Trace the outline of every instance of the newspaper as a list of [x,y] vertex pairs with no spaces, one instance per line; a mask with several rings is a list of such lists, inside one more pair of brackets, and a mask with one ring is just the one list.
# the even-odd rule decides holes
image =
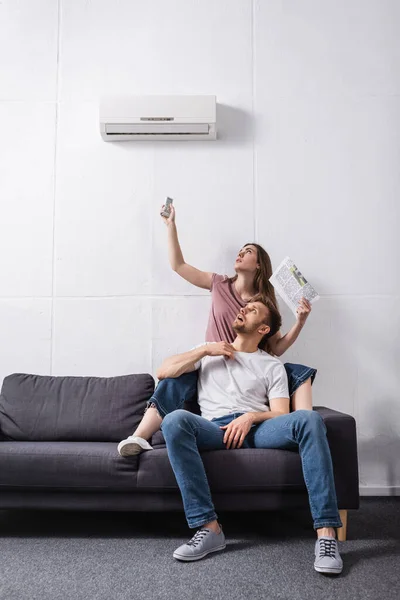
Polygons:
[[269,280],[276,290],[292,311],[296,315],[299,300],[304,297],[311,303],[319,299],[319,295],[298,269],[292,260],[287,256],[280,264]]

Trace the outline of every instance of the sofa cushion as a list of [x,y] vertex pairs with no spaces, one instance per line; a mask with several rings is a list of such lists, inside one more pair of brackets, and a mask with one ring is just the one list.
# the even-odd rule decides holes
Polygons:
[[8,440],[32,441],[119,441],[132,433],[142,418],[146,403],[154,391],[154,380],[150,374],[136,374],[113,377],[59,377],[22,374],[13,374],[4,379],[0,397],[0,430]]
[[136,486],[138,458],[134,457],[128,459],[120,457],[115,443],[93,442],[0,442],[0,492],[12,488],[27,490],[32,489],[46,489],[90,491],[132,491]]
[[[219,450],[205,451],[201,453],[211,490],[215,492],[256,491],[305,491],[305,485],[303,477],[300,457],[298,452],[278,449],[236,449],[234,450]],[[169,461],[166,448],[160,447],[151,451],[145,452],[140,455],[137,483],[138,490],[151,490],[159,492],[178,489],[177,483]]]

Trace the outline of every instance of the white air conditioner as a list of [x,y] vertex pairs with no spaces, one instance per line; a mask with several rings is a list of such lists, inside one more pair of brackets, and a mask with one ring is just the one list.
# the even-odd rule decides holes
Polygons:
[[102,138],[106,141],[155,140],[216,140],[216,96],[212,95],[154,96],[140,96],[105,98],[100,103],[100,130]]

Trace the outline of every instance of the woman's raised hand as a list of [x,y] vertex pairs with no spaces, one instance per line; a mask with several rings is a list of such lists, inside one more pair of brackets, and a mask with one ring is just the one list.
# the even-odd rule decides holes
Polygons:
[[297,315],[297,320],[301,325],[305,325],[304,324],[309,315],[311,311],[312,307],[311,303],[306,299],[303,297],[299,300],[298,305],[298,307],[296,311]]
[[[170,204],[170,216],[168,217],[164,217],[162,214],[161,216],[164,222],[167,226],[175,222],[175,209],[173,205],[174,204]],[[166,205],[162,205],[160,213],[161,212],[164,210],[165,206]]]

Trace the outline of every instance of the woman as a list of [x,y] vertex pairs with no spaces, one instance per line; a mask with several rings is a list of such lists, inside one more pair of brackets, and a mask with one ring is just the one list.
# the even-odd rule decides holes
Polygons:
[[[169,259],[172,269],[187,281],[198,287],[211,290],[212,300],[205,341],[212,342],[227,341],[230,345],[237,335],[232,328],[232,324],[240,310],[253,297],[258,294],[268,299],[278,308],[274,289],[269,280],[272,274],[271,262],[268,254],[260,245],[252,243],[246,245],[239,251],[235,264],[236,274],[233,278],[199,270],[184,261],[178,238],[175,220],[175,210],[172,204],[169,218],[162,216],[168,230],[168,247]],[[160,382],[136,431],[118,445],[118,451],[123,456],[133,455],[152,448],[147,440],[158,430],[165,414],[183,406],[184,402],[195,397],[197,390],[197,370],[173,379],[165,379]],[[312,409],[312,396],[311,387],[317,369],[289,363],[285,363],[291,399],[291,410]],[[296,323],[284,337],[280,331],[264,342],[262,349],[280,357],[296,340],[311,310],[311,304],[302,297],[297,310]],[[162,406],[157,396],[162,397]]]

